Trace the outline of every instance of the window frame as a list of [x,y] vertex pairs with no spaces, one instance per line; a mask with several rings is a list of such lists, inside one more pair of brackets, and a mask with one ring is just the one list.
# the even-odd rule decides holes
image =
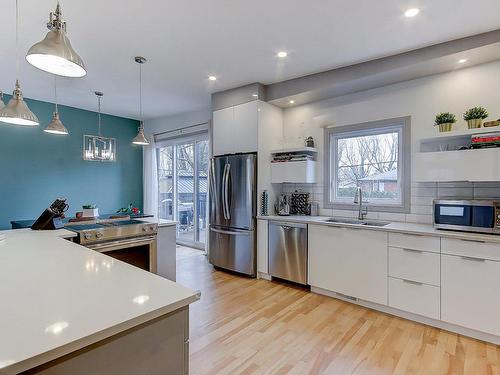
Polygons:
[[328,127],[324,129],[325,152],[324,157],[325,158],[324,207],[329,208],[347,210],[354,210],[358,208],[358,204],[335,201],[332,193],[336,187],[338,168],[338,162],[336,149],[337,139],[351,136],[353,137],[358,136],[380,134],[391,128],[398,129],[401,133],[398,143],[398,176],[400,173],[401,189],[401,204],[374,204],[369,201],[366,205],[371,212],[410,213],[411,167],[411,117],[407,116],[349,125]]

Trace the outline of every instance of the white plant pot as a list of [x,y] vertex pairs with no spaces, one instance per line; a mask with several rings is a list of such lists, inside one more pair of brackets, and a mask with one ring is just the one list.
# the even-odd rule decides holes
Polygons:
[[99,215],[98,208],[94,208],[92,209],[83,209],[83,213],[82,217],[88,218],[89,217],[98,217]]

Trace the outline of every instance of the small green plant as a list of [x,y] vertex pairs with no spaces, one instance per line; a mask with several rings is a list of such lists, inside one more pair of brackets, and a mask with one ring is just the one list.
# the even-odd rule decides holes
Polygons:
[[455,115],[451,113],[447,112],[443,113],[436,114],[435,123],[436,126],[442,124],[454,123],[457,121]]
[[488,113],[486,109],[482,107],[473,107],[468,110],[464,113],[463,118],[466,122],[467,121],[475,119],[484,119],[488,117]]

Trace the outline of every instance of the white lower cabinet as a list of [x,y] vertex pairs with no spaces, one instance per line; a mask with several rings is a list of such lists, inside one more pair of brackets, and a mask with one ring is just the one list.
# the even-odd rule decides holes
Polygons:
[[309,284],[316,287],[354,297],[364,300],[381,304],[387,304],[387,232],[324,226],[318,225],[310,225],[308,234],[309,244],[308,250],[309,254]]
[[413,281],[389,277],[389,306],[398,309],[435,319],[440,319],[440,288],[435,286]]
[[500,336],[500,295],[498,290],[500,283],[500,262],[476,258],[465,256],[443,255],[441,259],[441,317],[443,321],[480,331]]

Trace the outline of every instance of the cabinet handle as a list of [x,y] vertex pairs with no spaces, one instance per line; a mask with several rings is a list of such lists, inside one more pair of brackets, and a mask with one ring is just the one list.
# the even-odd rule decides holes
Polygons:
[[422,282],[418,282],[411,280],[406,279],[402,279],[403,282],[415,285],[419,285],[420,286],[424,284]]
[[481,240],[465,239],[460,239],[461,241],[470,242],[479,243],[483,243],[483,244],[487,241]]
[[487,260],[483,258],[478,258],[465,256],[461,256],[461,259],[469,261],[484,262]]
[[411,249],[407,248],[403,248],[404,251],[416,253],[423,253],[423,251],[421,250]]

